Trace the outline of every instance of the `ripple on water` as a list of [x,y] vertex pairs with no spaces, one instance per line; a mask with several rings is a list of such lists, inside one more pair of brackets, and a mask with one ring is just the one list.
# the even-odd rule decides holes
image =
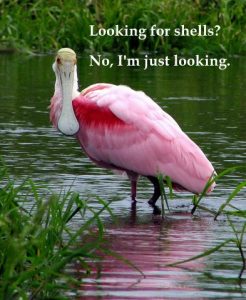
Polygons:
[[[220,242],[217,238],[223,233],[224,237],[229,237],[230,233],[226,233],[226,229],[218,222],[212,222],[208,217],[202,218],[192,218],[190,214],[186,212],[171,214],[163,221],[156,219],[123,218],[119,218],[120,225],[108,224],[106,228],[105,240],[112,250],[134,264],[134,267],[114,257],[106,255],[98,266],[100,270],[100,276],[94,271],[89,278],[84,279],[84,283],[76,295],[85,297],[89,299],[96,299],[96,297],[103,297],[103,299],[191,299],[225,299],[230,296],[241,300],[246,291],[235,284],[240,264],[234,248],[229,244],[227,252],[217,253],[213,256],[205,257],[185,263],[180,267],[172,267],[166,265],[174,262],[187,259],[204,251],[209,247],[216,245]],[[79,265],[75,265],[72,272],[79,278],[84,276],[84,270]],[[233,261],[229,263],[226,255],[231,250],[230,257]]]
[[[209,256],[187,263],[181,267],[171,267],[166,264],[188,258],[215,246],[233,236],[232,228],[228,224],[225,216],[220,216],[219,221],[214,222],[212,216],[198,210],[196,219],[190,216],[192,195],[187,193],[177,194],[170,202],[171,213],[162,222],[159,216],[153,215],[151,207],[146,203],[152,192],[152,186],[143,178],[139,183],[138,202],[135,209],[131,207],[129,182],[123,178],[96,167],[82,154],[79,146],[73,139],[62,136],[50,125],[47,106],[53,90],[53,74],[50,67],[51,57],[36,58],[32,56],[28,61],[28,69],[35,69],[35,76],[22,76],[28,72],[26,64],[15,63],[22,60],[18,56],[2,56],[0,62],[8,72],[5,80],[0,81],[1,100],[0,125],[1,155],[9,168],[10,174],[16,178],[16,184],[21,183],[27,177],[31,177],[38,184],[43,183],[39,193],[58,192],[69,189],[79,192],[81,198],[86,199],[97,210],[100,206],[95,195],[109,201],[114,200],[110,205],[118,221],[117,225],[113,223],[108,213],[103,212],[102,218],[106,228],[105,244],[137,266],[143,274],[122,261],[106,254],[103,261],[97,265],[101,272],[99,276],[94,268],[90,278],[84,278],[84,271],[79,264],[71,265],[70,272],[85,282],[75,294],[69,294],[70,298],[102,299],[245,299],[245,277],[240,287],[237,277],[242,263],[235,245],[231,243]],[[213,163],[217,172],[238,164],[245,165],[246,142],[245,137],[245,89],[238,76],[244,79],[246,74],[245,61],[235,60],[224,76],[208,68],[185,68],[149,69],[143,73],[138,69],[134,69],[134,77],[127,68],[113,69],[98,68],[96,74],[88,65],[86,59],[81,57],[79,61],[80,74],[87,74],[84,83],[94,83],[99,78],[106,82],[123,83],[144,91],[158,101],[161,106],[176,119],[181,126],[202,149]],[[203,200],[201,204],[216,211],[241,180],[245,178],[245,171],[225,176],[219,183],[212,194]],[[246,194],[245,190],[239,193],[231,204],[245,211],[245,200]],[[239,231],[244,222],[234,217],[232,219]],[[76,216],[70,226],[80,226],[81,222],[80,216]]]

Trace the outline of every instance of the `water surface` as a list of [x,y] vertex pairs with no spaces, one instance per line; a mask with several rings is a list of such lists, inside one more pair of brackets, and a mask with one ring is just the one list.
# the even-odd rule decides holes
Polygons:
[[[1,146],[0,153],[9,169],[9,173],[21,183],[26,177],[30,177],[37,183],[44,184],[54,191],[71,188],[89,201],[95,207],[99,207],[95,195],[99,196],[108,201],[114,200],[110,206],[119,221],[115,224],[107,213],[102,214],[106,229],[106,240],[111,248],[131,261],[142,271],[144,275],[126,264],[110,257],[106,257],[100,266],[101,276],[92,275],[80,289],[74,292],[79,298],[94,299],[136,299],[244,299],[246,295],[244,279],[240,286],[237,277],[241,267],[240,257],[234,244],[229,244],[220,251],[208,257],[188,263],[181,267],[166,267],[166,264],[191,257],[233,236],[232,230],[223,215],[216,223],[208,213],[199,211],[196,217],[190,216],[191,202],[191,195],[187,193],[177,194],[170,202],[171,212],[163,222],[159,216],[154,216],[147,202],[153,189],[145,179],[141,179],[139,185],[138,202],[135,208],[131,208],[129,183],[126,178],[120,177],[93,165],[85,156],[74,139],[62,136],[50,125],[48,106],[54,87],[54,74],[51,68],[53,56],[28,57],[17,55],[0,55],[0,132]],[[80,88],[99,82],[108,82],[129,85],[133,88],[143,90],[173,116],[183,129],[203,150],[219,172],[228,167],[238,165],[245,165],[246,144],[245,133],[245,94],[246,58],[231,59],[231,65],[225,72],[214,68],[152,68],[145,71],[137,68],[108,68],[89,67],[88,57],[80,57],[78,61]],[[217,186],[213,194],[205,199],[203,204],[211,209],[218,209],[238,183],[246,177],[242,171],[223,178]],[[232,203],[236,206],[244,210],[246,192],[242,190]],[[74,266],[75,276],[83,277],[83,270],[78,266]],[[243,224],[241,218],[231,218],[239,230]],[[77,216],[73,222],[81,222]]]

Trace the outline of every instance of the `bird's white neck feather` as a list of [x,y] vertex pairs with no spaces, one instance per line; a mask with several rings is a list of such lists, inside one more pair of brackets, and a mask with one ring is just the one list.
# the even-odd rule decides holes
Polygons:
[[66,135],[73,135],[77,133],[79,129],[79,124],[74,113],[72,104],[72,100],[79,95],[78,88],[78,84],[77,69],[75,64],[72,74],[71,72],[71,77],[64,73],[67,73],[62,71],[58,71],[57,66],[53,65],[56,74],[55,93],[60,102],[61,108],[60,116],[58,118],[57,126],[60,131],[61,132]]

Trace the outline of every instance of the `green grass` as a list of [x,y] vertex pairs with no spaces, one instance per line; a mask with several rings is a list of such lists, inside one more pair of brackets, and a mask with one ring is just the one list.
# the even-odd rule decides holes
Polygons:
[[[201,194],[193,197],[193,208],[191,212],[193,215],[197,209],[208,212],[214,216],[215,222],[219,216],[223,213],[226,215],[227,219],[225,226],[228,226],[232,229],[233,237],[225,239],[220,243],[204,251],[197,255],[181,261],[177,261],[167,265],[168,266],[177,266],[198,259],[208,256],[218,251],[222,248],[228,244],[232,243],[236,247],[241,258],[242,264],[238,276],[239,281],[241,282],[243,274],[246,268],[246,258],[244,254],[244,245],[243,245],[246,228],[246,215],[245,210],[241,210],[231,204],[232,200],[237,196],[240,191],[246,187],[246,180],[239,183],[237,185],[228,196],[224,203],[221,204],[217,211],[212,210],[200,204],[207,194],[207,192],[213,183],[215,182],[218,184],[222,178],[229,174],[234,173],[237,171],[246,170],[245,166],[239,166],[235,167],[232,167],[225,170],[216,175],[212,175],[205,186]],[[230,216],[236,216],[241,218],[242,225],[240,230],[236,229],[235,223],[231,220]],[[159,183],[161,179],[162,184],[159,184],[164,191],[163,178],[159,177]],[[162,208],[162,215],[163,217],[166,211]],[[162,207],[164,207],[164,201],[162,198]],[[230,206],[230,211],[225,209]],[[167,199],[165,195],[165,201],[167,205]],[[170,191],[170,182],[168,185]]]
[[213,247],[212,247],[197,255],[181,261],[174,262],[166,266],[176,266],[181,265],[188,262],[208,256],[218,251],[225,246],[231,243],[236,247],[241,258],[242,263],[238,276],[239,281],[241,282],[242,278],[242,276],[246,268],[246,259],[244,253],[244,248],[243,241],[246,228],[246,221],[244,221],[241,229],[239,233],[235,226],[235,225],[228,216],[227,218],[227,226],[231,226],[234,236],[235,237],[225,239],[225,240]]
[[[104,227],[100,217],[101,212],[107,209],[111,213],[107,203],[100,199],[101,209],[96,211],[85,201],[81,199],[78,194],[70,192],[42,197],[39,196],[40,192],[31,180],[27,180],[22,184],[17,186],[7,173],[5,168],[0,168],[0,175],[0,291],[0,299],[63,299],[65,292],[75,287],[78,282],[66,272],[66,267],[73,262],[80,263],[85,275],[90,273],[92,262],[99,259],[98,253],[105,251],[102,245],[104,231]],[[80,214],[81,223],[79,228],[74,228],[69,221],[74,216],[75,212]],[[85,213],[90,211],[91,218],[85,218]],[[105,248],[106,254],[110,252]],[[95,231],[95,224],[98,229]]]
[[[212,175],[205,186],[201,194],[197,196],[198,195],[193,195],[193,201],[192,201],[194,206],[191,212],[194,214],[197,208],[207,209],[200,205],[200,203],[205,196],[206,196],[207,192],[211,186],[214,182],[218,182],[225,176],[229,174],[234,173],[239,170],[245,170],[246,168],[245,166],[238,166],[236,167],[231,167],[227,169],[226,169],[220,173],[215,175]],[[234,189],[225,202],[220,207],[217,212],[212,212],[215,216],[215,220],[230,203],[235,197],[246,185],[246,181],[241,181]]]
[[[245,0],[223,0],[219,1],[191,0],[156,0],[148,1],[136,0],[132,1],[118,0],[97,0],[93,1],[79,0],[70,0],[66,1],[56,0],[47,1],[41,0],[33,1],[21,0],[23,1],[12,0],[8,1],[0,1],[0,49],[17,49],[21,51],[42,53],[53,52],[61,47],[68,46],[80,52],[85,51],[100,51],[127,53],[139,53],[145,51],[163,54],[177,53],[187,55],[204,53],[223,54],[246,54],[246,20],[245,16],[246,4]],[[200,24],[206,24],[210,27],[221,26],[218,37],[177,37],[173,36],[163,37],[149,37],[145,40],[140,40],[136,37],[89,37],[89,24],[99,27],[109,28],[117,24],[122,27],[126,25],[135,28],[149,28],[154,24],[161,28],[176,28],[183,24],[189,28],[196,27]]]
[[[21,185],[16,185],[14,180],[9,175],[5,167],[0,167],[0,173],[0,295],[0,299],[66,299],[66,293],[76,288],[77,284],[83,284],[83,279],[78,282],[75,277],[66,272],[66,268],[73,263],[79,264],[84,272],[84,277],[90,276],[91,269],[95,270],[98,260],[105,255],[111,255],[129,265],[143,275],[140,270],[135,267],[133,263],[104,247],[104,226],[100,216],[105,209],[113,217],[112,212],[109,207],[109,203],[100,198],[96,198],[102,207],[96,210],[89,206],[88,201],[82,200],[78,194],[70,191],[58,195],[42,191],[29,179],[25,180]],[[244,236],[246,228],[246,214],[235,207],[230,203],[240,190],[246,186],[246,181],[240,182],[217,211],[211,213],[217,217],[223,213],[227,215],[227,226],[231,227],[234,236],[226,239],[220,243],[208,249],[196,256],[183,261],[174,262],[169,266],[175,266],[213,254],[231,242],[237,249],[242,261],[238,276],[241,281],[246,264],[243,247]],[[161,184],[162,192],[162,214],[165,215],[165,205],[168,209],[168,200],[164,190],[165,185]],[[242,227],[239,231],[231,219],[231,214],[242,218]],[[239,169],[235,167],[223,171],[215,177],[216,182],[224,176]],[[214,179],[211,179],[208,183],[201,198],[194,203],[197,208],[208,210],[199,204],[205,195],[207,189]],[[169,178],[164,178],[168,185],[170,196],[173,192]],[[69,222],[79,213],[79,222]],[[227,212],[225,208],[229,206],[235,210]],[[159,176],[159,182],[163,182],[163,177]]]

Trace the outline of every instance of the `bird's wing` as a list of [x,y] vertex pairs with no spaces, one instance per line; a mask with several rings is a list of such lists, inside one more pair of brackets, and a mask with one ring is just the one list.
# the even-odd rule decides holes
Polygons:
[[[90,103],[94,103],[101,108],[107,108],[118,118],[127,124],[133,124],[142,130],[149,131],[152,126],[148,123],[154,121],[157,129],[159,129],[161,134],[165,133],[165,137],[169,138],[173,137],[172,127],[180,128],[176,121],[171,116],[165,112],[149,97],[143,91],[136,91],[126,86],[117,86],[109,84],[96,84],[85,89],[82,93],[89,101]],[[166,122],[163,122],[164,118]]]
[[76,116],[80,124],[80,130],[77,136],[83,148],[90,157],[97,162],[135,172],[142,175],[150,175],[155,176],[159,173],[170,176],[173,181],[181,185],[190,191],[199,192],[205,184],[207,180],[212,174],[213,168],[211,164],[200,149],[180,128],[174,119],[160,108],[152,99],[142,92],[135,91],[125,86],[118,86],[103,84],[98,84],[90,87],[83,91],[79,97],[73,100],[73,105]]

